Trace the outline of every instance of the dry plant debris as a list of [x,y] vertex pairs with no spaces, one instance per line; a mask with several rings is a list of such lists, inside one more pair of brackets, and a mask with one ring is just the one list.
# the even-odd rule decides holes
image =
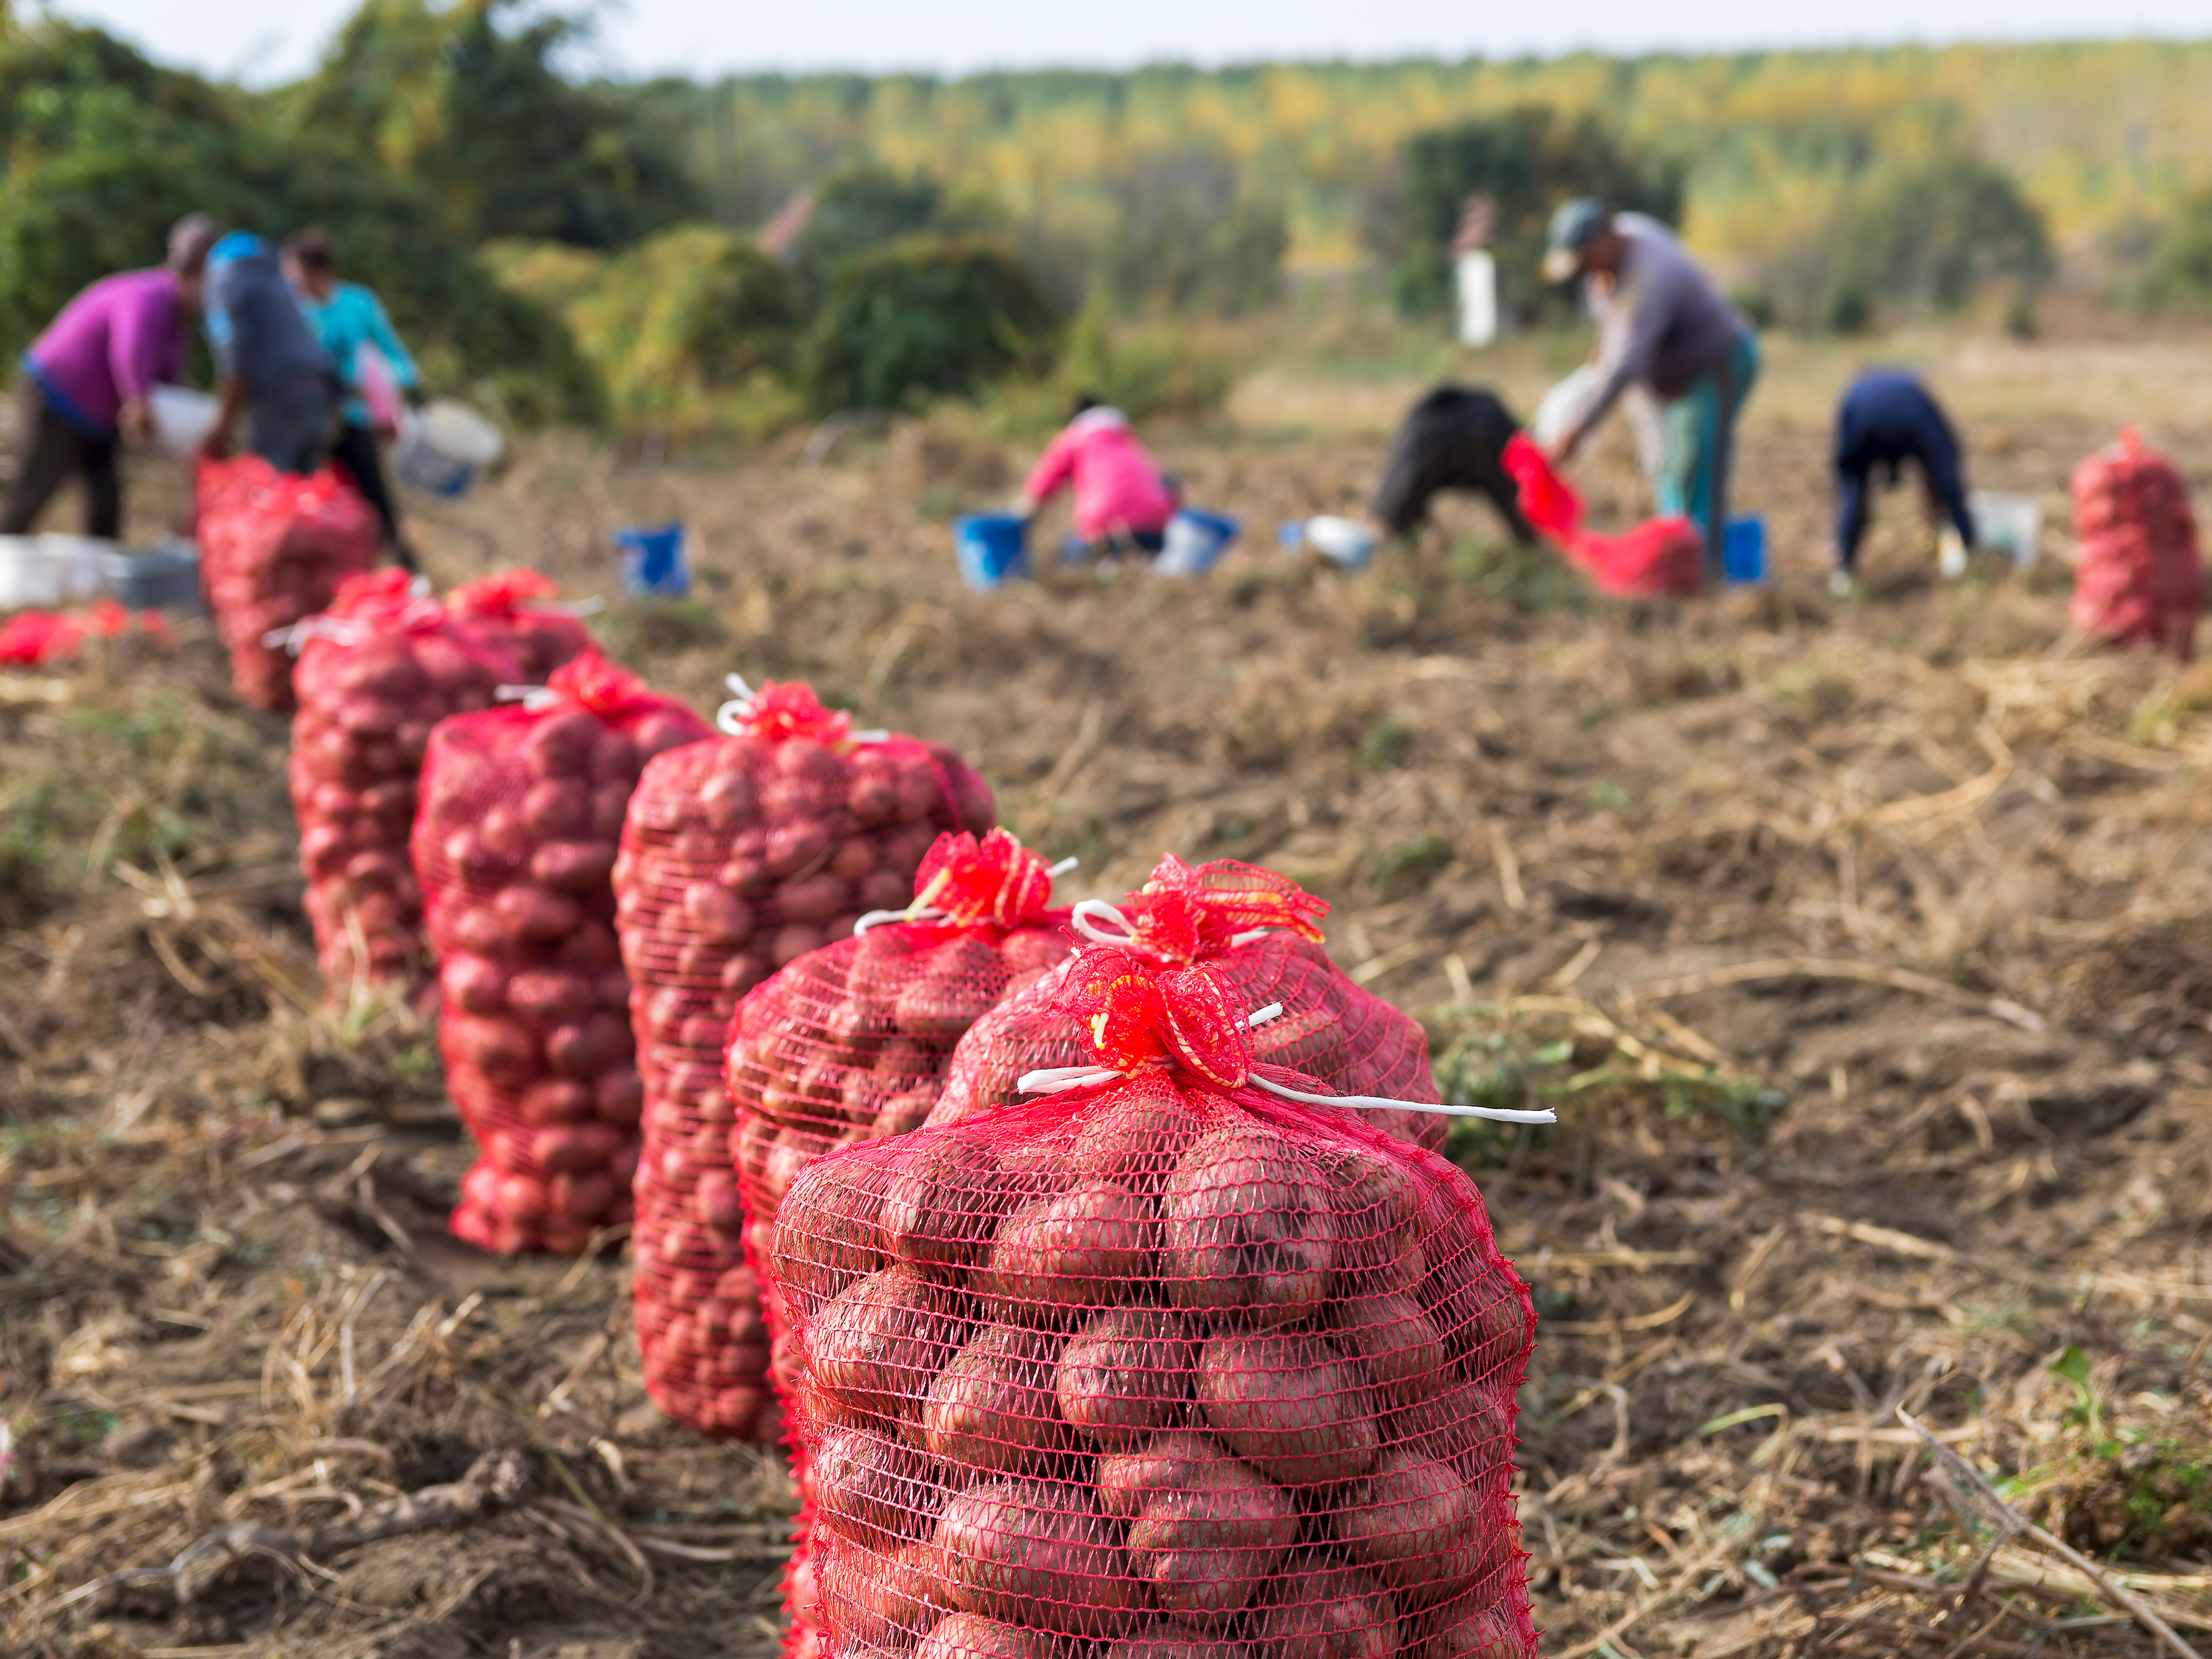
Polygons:
[[[2203,789],[2212,704],[2203,673],[2068,648],[2058,583],[1982,575],[1939,588],[1891,514],[1869,555],[1869,601],[1834,609],[1796,584],[1676,611],[1595,606],[1476,519],[1352,577],[1247,546],[1196,588],[1069,573],[988,599],[954,591],[940,514],[1003,457],[971,432],[902,428],[809,469],[781,454],[728,466],[625,471],[577,448],[539,446],[482,498],[424,514],[432,567],[446,580],[526,558],[580,595],[607,587],[613,526],[679,515],[691,526],[702,597],[610,613],[607,636],[660,684],[710,708],[725,672],[807,677],[865,719],[946,738],[977,760],[1025,840],[1083,860],[1079,886],[1111,895],[1166,851],[1276,864],[1334,901],[1331,945],[1363,982],[1428,1018],[1443,1077],[1461,1097],[1555,1103],[1557,1131],[1462,1128],[1455,1142],[1540,1299],[1542,1340],[1522,1401],[1523,1520],[1547,1655],[2123,1656],[2212,1649],[2212,819]],[[238,708],[204,631],[168,657],[115,651],[0,695],[0,1409],[14,1459],[0,1486],[0,1651],[49,1657],[766,1655],[792,1493],[779,1456],[693,1441],[644,1405],[617,1237],[581,1262],[481,1259],[441,1233],[465,1161],[426,1034],[398,1009],[316,1006],[282,787],[283,726]],[[1237,501],[1254,524],[1345,505],[1380,453],[1368,440],[1169,447],[1195,499]],[[1783,550],[1818,544],[1818,436],[1778,425],[1749,434],[1745,464]],[[2097,441],[2087,420],[2026,434],[1987,482]],[[424,1495],[512,1469],[511,1498],[462,1513]],[[1633,490],[1618,459],[1597,492],[1616,511]],[[434,1530],[385,1532],[412,1504]]]

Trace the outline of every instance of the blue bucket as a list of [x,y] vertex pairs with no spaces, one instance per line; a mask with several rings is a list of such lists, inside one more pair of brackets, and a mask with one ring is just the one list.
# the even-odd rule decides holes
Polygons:
[[1241,524],[1235,517],[1186,507],[1176,513],[1166,527],[1164,550],[1153,565],[1156,574],[1177,577],[1198,574],[1210,569],[1235,539]]
[[690,581],[684,549],[684,527],[680,522],[655,526],[621,528],[614,535],[619,556],[620,582],[623,592],[631,597],[684,598],[690,592]]
[[1762,585],[1768,580],[1766,526],[1763,515],[1752,515],[1729,520],[1723,537],[1723,576],[1729,585]]
[[953,525],[956,556],[963,580],[970,590],[983,592],[994,590],[1011,579],[1029,575],[1030,568],[1025,543],[1027,520],[1018,515],[1006,514],[984,514],[959,517]]

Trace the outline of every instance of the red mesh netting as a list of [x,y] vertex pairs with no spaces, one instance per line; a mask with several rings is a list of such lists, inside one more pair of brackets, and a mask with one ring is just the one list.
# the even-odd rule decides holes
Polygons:
[[769,1441],[781,1433],[766,1377],[769,1343],[753,1272],[744,1259],[744,1212],[734,1175],[734,1111],[723,1081],[724,1049],[737,1000],[781,967],[850,932],[862,912],[908,903],[916,868],[941,830],[989,828],[995,812],[988,787],[948,748],[903,737],[856,741],[847,716],[824,710],[805,685],[763,686],[757,696],[723,711],[727,738],[690,745],[651,762],[631,802],[614,878],[622,954],[632,983],[632,1012],[646,1096],[633,1256],[637,1321],[647,1392],[669,1416],[703,1433]]
[[308,478],[278,471],[258,456],[243,455],[231,460],[200,462],[196,475],[196,507],[203,584],[231,664],[234,690],[250,705],[276,713],[295,708],[292,658],[285,650],[264,644],[264,635],[328,608],[345,577],[374,566],[381,544],[381,526],[367,502],[328,470]]
[[2093,636],[2120,643],[2147,645],[2188,659],[2203,605],[2203,578],[2197,530],[2186,482],[2166,455],[2145,445],[2131,428],[2114,445],[2083,460],[2071,478],[2075,522],[2080,549],[2069,617],[2074,626]]
[[1501,463],[1516,483],[1521,509],[1531,524],[1557,544],[1569,561],[1584,572],[1600,591],[1622,598],[1687,597],[1699,592],[1704,582],[1704,538],[1693,521],[1680,516],[1655,517],[1614,538],[1583,528],[1583,505],[1577,493],[1526,434],[1516,434],[1506,444]]
[[327,612],[310,621],[293,680],[299,696],[287,769],[307,886],[305,898],[326,994],[343,998],[359,982],[411,988],[427,981],[429,965],[421,926],[422,894],[409,858],[409,838],[417,802],[417,780],[434,725],[452,714],[488,708],[500,684],[514,682],[519,672],[508,647],[453,621],[436,599],[415,592],[405,572],[390,569],[349,577]]
[[1535,1334],[1530,1295],[1498,1248],[1478,1189],[1444,1159],[1378,1132],[1352,1110],[1278,1099],[1264,1081],[1312,1091],[1312,1080],[1254,1063],[1243,1004],[1212,964],[1178,969],[1103,946],[1078,953],[1054,1008],[1096,1033],[1103,1080],[953,1127],[842,1149],[805,1170],[786,1196],[773,1265],[800,1356],[793,1427],[812,1468],[816,1523],[807,1545],[826,1652],[1036,1659],[1088,1649],[1121,1656],[1282,1654],[1305,1659],[1532,1659],[1536,1650],[1511,1485],[1515,1397]]
[[619,963],[611,877],[626,809],[645,761],[664,750],[712,736],[703,720],[594,653],[556,670],[544,699],[441,721],[431,733],[411,846],[441,991],[440,1038],[449,1094],[483,1155],[466,1176],[449,1230],[463,1241],[498,1254],[581,1251],[595,1229],[629,1218],[643,1096],[629,1018],[629,981]]
[[[758,1274],[770,1259],[776,1215],[791,1182],[816,1158],[842,1145],[907,1133],[919,1127],[936,1101],[953,1043],[999,1000],[1039,980],[1069,952],[1065,910],[1048,909],[1053,879],[1043,859],[1000,829],[978,840],[971,834],[939,836],[915,876],[915,900],[933,919],[886,923],[798,959],[738,1004],[726,1058],[727,1086],[738,1115],[733,1147],[747,1223],[748,1256]],[[782,1312],[772,1296],[764,1297],[778,1389],[786,1398],[795,1379]],[[786,1588],[794,1621],[793,1650],[804,1641],[810,1588],[797,1569]],[[808,1489],[803,1466],[798,1470],[802,1498]]]
[[[1442,1101],[1431,1073],[1426,1034],[1419,1023],[1352,982],[1321,948],[1319,923],[1329,906],[1278,873],[1224,859],[1191,867],[1168,854],[1142,890],[1120,901],[1117,917],[1131,929],[1128,943],[1166,963],[1209,963],[1252,1008],[1280,1001],[1286,1013],[1253,1033],[1259,1059],[1319,1078],[1334,1091],[1434,1103]],[[1028,1070],[1076,1064],[1089,1041],[1079,1021],[1056,1007],[1057,976],[1011,995],[977,1023],[953,1053],[943,1094],[927,1121],[939,1127],[1020,1099],[1015,1085]],[[1381,1127],[1426,1147],[1443,1146],[1444,1121],[1430,1114],[1384,1112],[1374,1115]]]
[[502,635],[513,647],[526,682],[543,684],[556,669],[593,648],[592,638],[578,617],[560,606],[557,586],[540,572],[526,568],[514,568],[488,575],[455,587],[445,598],[453,613],[489,632]]

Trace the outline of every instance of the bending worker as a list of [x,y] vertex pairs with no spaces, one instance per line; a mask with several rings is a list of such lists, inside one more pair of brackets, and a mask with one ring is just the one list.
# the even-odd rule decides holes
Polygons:
[[1077,398],[1070,422],[1055,436],[1026,479],[1013,511],[1027,519],[1064,485],[1073,485],[1075,530],[1084,547],[1071,556],[1162,551],[1166,527],[1178,508],[1177,493],[1131,429],[1123,414],[1086,393]]
[[283,245],[283,264],[343,388],[343,416],[331,453],[358,491],[377,513],[387,543],[404,568],[416,569],[416,560],[401,532],[397,507],[382,466],[378,445],[380,430],[363,392],[369,352],[381,361],[387,385],[413,404],[421,403],[419,370],[393,328],[378,296],[364,285],[338,280],[336,256],[325,232],[311,228],[289,237]]
[[1559,207],[1550,222],[1544,274],[1557,283],[1579,276],[1601,278],[1596,287],[1607,288],[1601,309],[1596,388],[1578,417],[1553,447],[1553,459],[1565,463],[1630,385],[1642,385],[1662,404],[1663,445],[1655,485],[1660,513],[1690,517],[1704,532],[1708,580],[1720,578],[1736,419],[1759,370],[1756,334],[1662,224],[1642,215],[1611,212],[1594,199],[1578,198]]
[[1917,462],[1929,512],[1947,514],[1960,538],[1957,555],[1946,549],[1945,574],[1963,574],[1963,552],[1977,544],[1977,530],[1966,493],[1961,452],[1955,433],[1937,402],[1917,377],[1903,368],[1881,368],[1864,374],[1847,389],[1837,410],[1833,458],[1838,495],[1835,563],[1830,580],[1831,591],[1840,598],[1853,592],[1856,562],[1867,524],[1869,488],[1875,468],[1884,468],[1881,483],[1894,487],[1903,462]]
[[205,261],[219,232],[205,216],[194,214],[179,222],[169,235],[167,263],[160,268],[116,274],[95,282],[70,301],[25,355],[19,428],[20,461],[0,514],[0,535],[27,533],[59,488],[72,475],[82,480],[86,534],[112,540],[121,536],[122,505],[118,448],[121,435],[144,440],[153,433],[149,395],[155,385],[180,381],[185,333],[200,307]]
[[206,324],[219,378],[219,412],[202,447],[203,455],[217,459],[227,453],[240,413],[250,418],[249,447],[278,471],[309,475],[323,465],[334,435],[338,386],[328,359],[282,270],[276,251],[258,236],[235,230],[214,245],[207,258]]

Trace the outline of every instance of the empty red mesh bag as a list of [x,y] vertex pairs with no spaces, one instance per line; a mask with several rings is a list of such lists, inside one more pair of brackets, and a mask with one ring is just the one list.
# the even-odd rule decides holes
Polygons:
[[712,735],[707,722],[674,700],[650,692],[635,675],[592,653],[555,670],[547,689],[520,704],[447,719],[431,732],[411,846],[441,989],[440,1041],[450,1097],[483,1155],[468,1173],[449,1226],[455,1237],[495,1253],[581,1251],[595,1229],[629,1218],[643,1097],[629,1017],[629,981],[619,963],[611,878],[623,817],[643,764],[655,754]]
[[2075,470],[2071,483],[2075,530],[2080,549],[2069,618],[2075,628],[2093,636],[2117,643],[2145,645],[2188,659],[2203,599],[2203,577],[2197,525],[2186,483],[2170,460],[2128,428],[2115,444],[2087,458]]
[[646,1097],[632,1259],[647,1392],[669,1416],[702,1433],[767,1441],[781,1434],[767,1376],[769,1340],[753,1272],[744,1259],[744,1210],[733,1176],[735,1114],[723,1080],[724,1051],[738,1000],[781,967],[850,932],[862,912],[908,904],[919,863],[943,830],[989,829],[995,812],[988,787],[949,749],[907,737],[854,734],[848,715],[823,709],[807,686],[769,684],[722,710],[723,737],[671,751],[649,763],[630,805],[614,876],[621,952],[632,984],[632,1016]]
[[453,621],[439,600],[416,591],[406,572],[391,569],[351,576],[343,584],[329,611],[298,624],[293,640],[300,653],[294,679],[299,698],[287,769],[307,886],[305,897],[326,994],[343,999],[362,983],[412,989],[428,982],[429,962],[422,929],[422,894],[410,860],[409,838],[418,800],[418,779],[433,726],[450,715],[489,708],[500,685],[515,681],[519,672],[509,647]]
[[1687,597],[1700,592],[1704,580],[1704,541],[1694,522],[1682,516],[1649,519],[1620,537],[1607,536],[1583,528],[1584,507],[1578,495],[1536,444],[1522,433],[1507,441],[1501,464],[1516,482],[1522,512],[1534,527],[1553,541],[1601,592],[1623,598]]
[[[816,1158],[839,1146],[904,1133],[919,1127],[937,1099],[953,1043],[999,1000],[1039,980],[1069,953],[1066,910],[1049,909],[1053,874],[1042,857],[996,828],[980,840],[969,832],[940,836],[916,873],[911,921],[884,912],[882,923],[798,959],[746,996],[738,1006],[726,1057],[726,1084],[737,1113],[736,1170],[747,1221],[748,1255],[758,1275],[772,1255],[775,1218],[792,1180]],[[802,1548],[785,1585],[795,1632],[787,1644],[795,1653],[811,1622],[807,1559]],[[764,1297],[777,1389],[787,1395],[794,1379],[782,1313],[771,1295]],[[807,1487],[803,1464],[798,1471],[803,1499]]]
[[[1426,1034],[1419,1024],[1353,982],[1322,949],[1320,925],[1329,906],[1279,873],[1225,859],[1188,866],[1171,854],[1164,858],[1144,888],[1111,906],[1089,901],[1074,908],[1075,925],[1094,939],[1121,944],[1166,964],[1207,963],[1254,1008],[1280,1002],[1286,1012],[1252,1034],[1261,1062],[1289,1066],[1321,1079],[1333,1091],[1431,1103],[1442,1101],[1430,1067]],[[954,1050],[943,1094],[927,1121],[936,1127],[1019,1100],[1018,1080],[1029,1070],[1074,1064],[1087,1050],[1090,1036],[1058,1003],[1059,979],[1051,977],[1012,995],[977,1022]],[[1424,1146],[1442,1146],[1444,1120],[1425,1112],[1375,1113],[1379,1126]]]
[[329,608],[344,579],[374,566],[381,544],[381,526],[368,505],[331,471],[304,477],[280,471],[250,453],[228,460],[200,462],[196,477],[196,509],[203,586],[229,658],[234,690],[250,705],[276,713],[295,709],[292,657],[265,637]]
[[829,1154],[793,1182],[776,1231],[774,1277],[793,1321],[800,1369],[792,1416],[814,1481],[811,1572],[830,1654],[1151,1655],[1533,1658],[1535,1650],[1511,1485],[1516,1395],[1535,1334],[1530,1294],[1498,1249],[1480,1192],[1444,1159],[1378,1131],[1350,1109],[1278,1097],[1317,1083],[1254,1061],[1247,1006],[1212,963],[1178,969],[1116,947],[1086,947],[1063,974],[1058,1010],[1096,1035],[1084,1068],[1035,1081],[1062,1090],[1030,1105]]
[[556,669],[594,648],[592,636],[580,620],[578,610],[561,602],[556,584],[538,570],[514,568],[462,584],[447,594],[447,603],[454,614],[487,632],[502,634],[514,648],[526,682],[544,683]]

